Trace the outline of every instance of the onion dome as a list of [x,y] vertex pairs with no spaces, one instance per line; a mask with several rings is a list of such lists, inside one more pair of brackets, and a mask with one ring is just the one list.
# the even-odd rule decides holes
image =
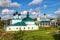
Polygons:
[[19,12],[14,13],[17,15],[18,13]]
[[14,12],[13,16],[17,15],[15,14]]
[[19,17],[21,14],[18,14]]

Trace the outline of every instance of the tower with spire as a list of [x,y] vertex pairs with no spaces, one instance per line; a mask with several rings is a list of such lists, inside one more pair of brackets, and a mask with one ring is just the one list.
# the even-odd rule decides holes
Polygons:
[[44,15],[44,19],[46,19],[47,18],[45,12]]

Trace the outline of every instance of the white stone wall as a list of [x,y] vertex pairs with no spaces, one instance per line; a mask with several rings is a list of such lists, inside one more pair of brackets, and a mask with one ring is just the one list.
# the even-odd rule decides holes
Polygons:
[[40,17],[37,17],[37,21],[40,21]]
[[50,23],[39,23],[41,24],[39,25],[45,27],[43,26],[47,27],[50,27]]
[[27,24],[33,24],[34,26],[35,22],[24,22]]
[[12,20],[12,24],[14,24],[18,22],[21,22],[23,20]]
[[21,18],[22,17],[17,15],[13,17],[14,19],[18,18],[21,19]]
[[31,28],[29,29],[27,30],[38,30],[39,27],[35,25],[28,25],[26,26]]
[[27,26],[8,26],[6,27],[6,31],[14,31],[25,30],[38,30],[38,26],[34,25],[29,25]]
[[18,15],[16,15],[13,17],[14,19],[18,18]]

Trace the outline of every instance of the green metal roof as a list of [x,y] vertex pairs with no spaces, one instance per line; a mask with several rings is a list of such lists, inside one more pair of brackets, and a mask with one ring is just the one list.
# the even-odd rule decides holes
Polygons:
[[25,18],[21,21],[35,21],[33,19],[29,17],[29,13],[28,12],[26,18]]
[[50,23],[50,20],[41,20],[40,23]]
[[25,26],[27,25],[23,22],[19,22],[15,24],[10,25],[13,26]]
[[28,17],[27,19],[27,17],[22,20],[23,21],[34,21],[32,18]]
[[41,23],[45,22],[43,23],[49,23],[51,21],[43,21],[39,22]]
[[40,21],[40,23],[44,23],[42,22],[46,23],[50,23],[50,21]]
[[19,18],[14,18],[11,20],[22,20]]
[[43,21],[49,21],[51,20],[42,19],[44,20],[40,20]]

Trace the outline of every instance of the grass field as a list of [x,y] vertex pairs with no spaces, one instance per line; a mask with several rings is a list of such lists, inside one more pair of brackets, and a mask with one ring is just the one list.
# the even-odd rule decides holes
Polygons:
[[[4,36],[3,37],[0,37],[0,40],[15,40],[15,39],[13,39],[14,37],[13,36],[14,34],[18,33],[18,36],[15,37],[16,38],[16,40],[20,40],[19,38],[23,38],[21,40],[60,40],[60,35],[58,35],[56,33],[60,28],[51,28],[49,27],[47,28],[47,27],[40,27],[39,30],[23,31],[23,33],[18,33],[18,32],[5,32],[7,34]],[[11,36],[10,34],[12,34]],[[16,37],[18,37],[17,39]],[[20,36],[21,35],[21,36]],[[12,38],[11,38],[12,37]]]
[[55,35],[58,29],[53,28],[51,29],[47,28],[49,29],[45,28],[41,28],[40,30],[32,31],[26,31],[26,35],[22,38],[24,38],[24,40],[55,40],[54,34]]

